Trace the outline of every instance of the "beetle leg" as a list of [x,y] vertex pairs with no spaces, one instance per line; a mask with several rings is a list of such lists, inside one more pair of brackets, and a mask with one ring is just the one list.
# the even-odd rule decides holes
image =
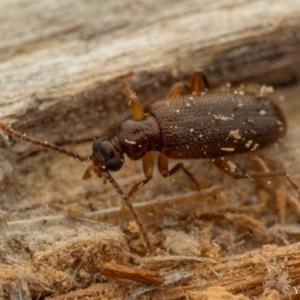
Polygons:
[[[198,190],[200,190],[199,184],[198,183],[190,172],[184,168],[183,164],[181,163],[176,164],[171,170],[169,170],[168,165],[168,160],[169,160],[165,155],[161,154],[160,153],[158,160],[158,168],[163,177],[168,177],[174,174],[179,170],[182,169],[187,175],[195,184],[196,185]],[[182,94],[183,93],[185,88],[183,83],[179,82],[173,85],[168,93],[167,97],[165,98],[174,98]]]
[[174,98],[178,96],[182,95],[183,91],[184,93],[185,88],[184,84],[181,82],[177,82],[179,83],[175,83],[171,88],[168,93],[166,98],[168,99],[170,98]]
[[158,167],[159,171],[163,177],[167,177],[171,176],[177,172],[181,169],[185,172],[185,174],[194,182],[199,192],[200,188],[200,187],[198,183],[195,179],[193,175],[184,167],[182,163],[178,163],[170,170],[169,171],[168,162],[169,158],[162,154],[160,154],[158,160]]
[[190,90],[191,94],[197,94],[197,95],[204,91],[204,90],[209,88],[209,84],[207,79],[203,71],[201,70],[194,72],[191,82],[191,85]]
[[91,164],[86,170],[83,176],[83,180],[87,180],[91,178],[92,176],[91,172],[93,171],[93,167]]
[[120,77],[119,80],[118,78],[120,84],[124,89],[128,98],[129,98],[129,103],[131,107],[133,119],[137,121],[142,120],[144,119],[145,115],[144,109],[143,108],[138,97],[137,96],[132,90],[129,86],[129,85],[124,82]]
[[237,179],[242,178],[249,178],[249,176],[243,176],[243,175],[238,168],[234,164],[229,161],[224,160],[226,159],[217,158],[212,160],[216,167],[218,168],[227,175],[228,175],[233,178]]
[[152,179],[153,175],[153,158],[151,152],[148,152],[143,156],[142,161],[144,174],[146,178],[146,179],[139,182],[133,186],[128,194],[129,199],[137,190],[143,186],[149,181]]
[[236,179],[247,178],[252,179],[256,179],[269,178],[274,177],[285,176],[291,185],[295,188],[298,193],[300,198],[300,190],[298,186],[291,180],[290,176],[287,172],[283,171],[275,171],[263,172],[247,173],[243,174],[233,163],[220,158],[215,158],[217,159],[213,159],[213,161],[216,167],[218,167],[221,171],[230,176]]
[[247,178],[251,179],[260,178],[265,178],[281,176],[287,176],[287,173],[282,171],[259,172],[251,173],[242,173],[236,166],[236,165],[231,162],[224,159],[218,158],[214,159],[213,160],[213,161],[216,167],[218,167],[221,171],[230,176],[236,179]]

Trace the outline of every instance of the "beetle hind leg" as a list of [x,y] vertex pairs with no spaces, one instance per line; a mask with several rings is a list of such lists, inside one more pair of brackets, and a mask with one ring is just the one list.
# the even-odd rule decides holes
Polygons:
[[167,177],[171,176],[179,171],[180,169],[184,171],[185,174],[189,177],[191,181],[193,181],[196,186],[198,191],[200,190],[200,187],[198,183],[192,174],[184,167],[182,163],[177,163],[173,168],[169,170],[168,163],[169,158],[162,154],[160,154],[158,160],[158,167],[159,171],[163,177]]
[[254,180],[255,179],[259,179],[277,177],[285,176],[288,181],[293,187],[297,192],[300,200],[300,188],[294,183],[290,177],[289,173],[288,173],[284,171],[273,171],[249,173],[242,173],[232,162],[219,158],[215,158],[217,159],[213,159],[213,163],[214,163],[216,167],[226,174],[233,178],[238,179],[246,178]]

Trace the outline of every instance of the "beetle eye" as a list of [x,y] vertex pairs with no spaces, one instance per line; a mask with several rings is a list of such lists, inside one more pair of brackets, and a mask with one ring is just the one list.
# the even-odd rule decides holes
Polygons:
[[116,157],[114,158],[112,158],[108,160],[106,164],[106,168],[111,171],[116,171],[120,170],[123,164],[123,162],[120,158]]

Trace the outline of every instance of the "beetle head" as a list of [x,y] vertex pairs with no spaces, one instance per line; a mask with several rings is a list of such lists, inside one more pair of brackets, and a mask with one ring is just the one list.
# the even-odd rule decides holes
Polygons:
[[92,147],[93,153],[91,157],[92,157],[93,164],[93,168],[96,174],[100,177],[102,176],[102,172],[112,171],[116,171],[120,170],[123,164],[124,160],[123,154],[113,145],[110,141],[99,138],[97,138],[93,143]]

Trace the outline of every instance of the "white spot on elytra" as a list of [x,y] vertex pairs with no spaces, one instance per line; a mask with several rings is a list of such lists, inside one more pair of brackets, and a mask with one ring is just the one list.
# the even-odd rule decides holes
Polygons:
[[249,150],[252,151],[256,150],[259,146],[258,144],[255,144],[252,149]]
[[260,115],[266,115],[268,113],[264,110],[261,110],[260,113]]
[[248,140],[245,146],[247,147],[245,148],[249,148],[253,142],[252,140]]
[[219,119],[223,121],[226,121],[234,119],[230,117],[220,116],[214,115],[215,119]]
[[230,148],[220,148],[221,150],[230,152],[235,151],[235,148],[228,147]]
[[265,85],[261,86],[259,93],[260,91],[260,95],[264,95],[273,93],[274,92],[274,88],[272,86],[268,86]]
[[229,135],[226,140],[230,137],[233,137],[235,139],[241,139],[241,136],[239,132],[239,129],[235,130],[231,130],[229,133]]

